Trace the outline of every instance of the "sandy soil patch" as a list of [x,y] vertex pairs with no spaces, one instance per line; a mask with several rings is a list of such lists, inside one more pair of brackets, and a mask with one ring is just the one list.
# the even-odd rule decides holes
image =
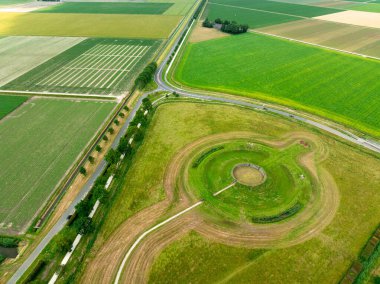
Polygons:
[[189,41],[194,43],[213,39],[221,38],[225,37],[230,36],[229,34],[225,33],[213,28],[208,28],[202,27],[202,23],[198,23],[194,30],[193,31],[189,39]]
[[357,11],[343,11],[345,12],[341,12],[322,16],[316,17],[314,18],[316,19],[335,22],[348,24],[369,27],[376,28],[380,28],[380,14],[378,13],[367,12]]
[[238,166],[233,169],[233,176],[237,181],[239,183],[253,187],[254,187],[261,184],[264,180],[264,176],[262,175],[260,171],[252,167],[241,165]]

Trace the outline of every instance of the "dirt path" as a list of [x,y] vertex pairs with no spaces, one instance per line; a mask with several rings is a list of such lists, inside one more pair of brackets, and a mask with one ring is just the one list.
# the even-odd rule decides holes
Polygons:
[[[284,148],[300,140],[307,141],[313,150],[299,158],[300,162],[321,185],[319,196],[315,196],[313,201],[296,216],[287,222],[268,224],[252,224],[242,223],[232,228],[227,228],[211,222],[207,217],[202,216],[198,210],[189,212],[168,223],[146,236],[130,255],[125,268],[121,276],[121,283],[147,283],[149,270],[155,258],[165,247],[191,230],[195,230],[208,239],[232,245],[251,247],[282,247],[291,246],[305,241],[316,235],[330,223],[338,207],[339,201],[339,196],[337,188],[333,179],[329,173],[321,167],[317,167],[315,163],[316,158],[319,163],[328,156],[328,152],[316,136],[309,133],[299,132],[290,133],[278,140],[274,140],[268,137],[249,132],[233,132],[219,134],[205,137],[190,143],[174,156],[167,168],[164,180],[164,186],[166,194],[165,200],[141,211],[124,222],[103,244],[101,248],[89,263],[81,281],[85,283],[112,283],[123,259],[135,240],[155,224],[164,216],[169,217],[174,214],[168,212],[177,212],[193,204],[197,201],[192,192],[188,191],[184,182],[178,178],[189,163],[194,152],[213,144],[235,139],[250,139],[262,142],[275,148]],[[290,239],[289,235],[290,232],[294,233]],[[178,197],[174,194],[178,190]]]

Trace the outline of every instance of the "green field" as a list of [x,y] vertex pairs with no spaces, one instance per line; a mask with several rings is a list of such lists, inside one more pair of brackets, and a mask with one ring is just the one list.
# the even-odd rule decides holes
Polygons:
[[302,5],[261,0],[260,1],[256,0],[252,1],[246,0],[214,0],[209,2],[204,17],[207,17],[211,20],[218,18],[237,21],[236,22],[244,24],[248,24],[250,28],[258,28],[302,19],[306,17],[312,17],[319,16],[340,11],[341,10],[306,5]]
[[0,0],[0,7],[3,6],[13,5],[26,3],[34,1],[32,0]]
[[273,1],[261,0],[212,0],[211,3],[235,7],[241,7],[239,8],[258,10],[283,14],[306,17],[314,17],[334,13],[341,11],[341,10],[329,8],[313,6],[277,2]]
[[33,219],[36,213],[48,199],[63,176],[91,139],[115,105],[111,102],[81,101],[39,98],[30,100],[25,104],[12,113],[12,117],[0,123],[0,135],[1,139],[0,146],[0,183],[2,187],[0,193],[0,233],[18,233],[24,230]]
[[[232,282],[255,283],[337,283],[342,275],[356,257],[380,219],[379,194],[380,177],[377,173],[380,163],[378,158],[363,153],[335,140],[319,134],[316,145],[311,146],[316,152],[318,164],[328,171],[335,181],[339,190],[339,207],[332,222],[311,240],[289,248],[260,250],[251,248],[236,247],[207,239],[192,233],[168,246],[162,253],[156,256],[150,275],[149,283],[197,283]],[[167,173],[167,167],[176,154],[188,144],[209,135],[239,131],[248,131],[254,135],[263,136],[270,140],[280,141],[292,133],[312,133],[308,129],[300,125],[284,119],[246,109],[223,105],[179,102],[160,106],[156,112],[143,143],[134,159],[108,215],[104,223],[91,256],[102,258],[107,251],[103,250],[101,255],[96,251],[106,245],[115,250],[115,244],[107,242],[124,222],[143,209],[164,199],[165,195],[163,181]],[[200,217],[204,216],[201,208],[196,210]],[[173,207],[178,200],[174,199]]]
[[1,119],[14,110],[28,99],[28,97],[20,96],[14,96],[0,95],[0,119]]
[[355,10],[369,12],[375,12],[380,13],[380,2],[376,3],[370,3],[365,5],[361,5],[350,7],[350,10]]
[[61,36],[90,37],[113,38],[148,38],[152,39],[163,38],[167,38],[172,31],[176,26],[181,18],[181,16],[163,15],[118,15],[96,14],[44,13],[0,13],[0,36],[4,35]]
[[149,40],[117,39],[87,39],[57,56],[33,69],[29,72],[2,87],[3,89],[14,90],[23,90],[49,92],[91,94],[110,94],[117,95],[127,90],[133,83],[134,79],[140,71],[149,61],[159,45],[160,41]]
[[79,13],[84,14],[88,13],[93,14],[162,14],[174,4],[172,3],[136,3],[114,2],[68,2],[58,5],[54,5],[50,7],[42,9],[36,10],[37,13]]
[[206,8],[205,17],[212,21],[218,18],[224,19],[233,20],[239,23],[248,24],[250,28],[257,28],[279,24],[302,19],[302,18],[294,16],[288,15],[279,14],[275,14],[263,11],[249,10],[238,8],[232,8],[228,6],[222,6],[210,3]]
[[[380,135],[379,125],[380,117],[378,110],[380,106],[380,101],[378,95],[380,91],[380,62],[373,60],[368,60],[275,38],[256,34],[245,34],[247,35],[229,37],[221,39],[189,44],[175,74],[176,80],[188,86],[210,90],[235,94],[269,101],[312,112],[332,119],[376,136]],[[364,78],[361,74],[368,74]]]

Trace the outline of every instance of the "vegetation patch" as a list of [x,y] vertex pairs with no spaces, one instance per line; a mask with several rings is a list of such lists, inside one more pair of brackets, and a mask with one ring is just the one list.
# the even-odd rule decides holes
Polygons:
[[28,99],[28,97],[22,96],[14,96],[0,95],[0,119],[1,119],[13,111]]
[[13,112],[12,117],[3,121],[0,125],[1,146],[0,155],[0,183],[2,187],[0,193],[0,232],[10,234],[23,232],[33,219],[36,214],[45,203],[67,171],[89,142],[114,107],[114,102],[81,101],[39,98],[31,100]]
[[220,147],[215,147],[207,151],[200,156],[192,163],[192,167],[195,168],[197,168],[202,161],[208,156],[215,152],[225,148],[222,146],[218,146]]
[[174,4],[172,3],[145,3],[109,2],[66,2],[59,5],[55,5],[44,9],[40,9],[35,12],[40,13],[69,13],[92,14],[162,14]]
[[3,89],[14,90],[24,90],[44,92],[49,92],[91,94],[109,94],[118,95],[124,92],[133,85],[133,80],[140,68],[142,68],[155,52],[160,42],[151,40],[115,39],[88,39],[55,57],[13,81],[3,87]]
[[[240,95],[275,102],[318,114],[377,136],[380,135],[378,126],[380,122],[380,115],[378,111],[380,104],[379,96],[380,86],[377,82],[380,75],[380,62],[373,60],[369,60],[275,38],[256,34],[247,34],[203,42],[189,44],[175,74],[175,78],[181,83],[192,87]],[[365,78],[360,74],[369,74]]]

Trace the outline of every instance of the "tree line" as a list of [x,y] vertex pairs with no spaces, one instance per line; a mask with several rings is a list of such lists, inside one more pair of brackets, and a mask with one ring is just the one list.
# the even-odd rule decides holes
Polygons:
[[136,79],[135,82],[135,86],[139,89],[141,90],[142,89],[153,79],[154,74],[157,69],[157,64],[156,62],[152,62],[146,66]]
[[202,24],[203,27],[210,28],[214,28],[214,27],[219,29],[219,26],[222,32],[233,34],[239,34],[244,33],[248,31],[249,27],[247,24],[239,24],[235,21],[223,20],[219,18],[218,18],[213,21],[210,21],[207,17],[204,22]]

